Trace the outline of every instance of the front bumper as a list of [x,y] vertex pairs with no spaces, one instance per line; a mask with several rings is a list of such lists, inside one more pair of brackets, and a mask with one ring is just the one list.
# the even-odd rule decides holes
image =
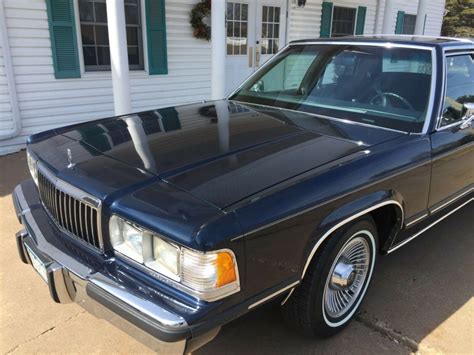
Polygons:
[[38,260],[32,260],[31,251],[46,268],[43,277],[47,283],[52,299],[59,303],[75,302],[99,318],[105,319],[154,350],[178,353],[189,352],[210,341],[218,334],[220,327],[209,330],[196,336],[183,317],[166,309],[152,300],[135,293],[123,285],[119,279],[96,270],[87,264],[78,260],[78,255],[57,246],[47,238],[61,233],[50,223],[45,223],[40,213],[46,215],[40,203],[34,183],[30,180],[17,186],[13,193],[13,200],[17,216],[20,222],[25,228],[16,234],[16,240],[20,259],[25,263],[30,264]]

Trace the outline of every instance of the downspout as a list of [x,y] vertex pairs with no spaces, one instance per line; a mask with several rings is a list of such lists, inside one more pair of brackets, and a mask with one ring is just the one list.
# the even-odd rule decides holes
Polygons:
[[4,4],[3,0],[0,0],[0,33],[1,31],[0,39],[3,51],[3,57],[8,89],[10,100],[10,104],[12,112],[14,126],[11,131],[4,134],[0,134],[0,140],[3,140],[16,137],[19,135],[22,127],[21,125],[20,114],[18,104],[15,80],[14,75],[7,30],[6,19],[4,9]]

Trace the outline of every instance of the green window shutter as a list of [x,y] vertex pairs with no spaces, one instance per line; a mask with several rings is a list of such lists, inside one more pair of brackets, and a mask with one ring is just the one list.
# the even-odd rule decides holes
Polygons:
[[364,34],[364,30],[366,13],[367,7],[363,6],[359,6],[357,12],[356,29],[355,33],[356,35],[360,35]]
[[55,78],[80,78],[80,68],[78,54],[74,13],[73,0],[46,0],[50,35],[51,41]]
[[167,54],[166,29],[165,0],[145,0],[146,14],[147,42],[149,73],[151,75],[164,74],[168,73]]
[[333,4],[332,2],[323,2],[322,5],[321,23],[320,32],[320,37],[330,37],[331,33],[332,14]]
[[403,32],[403,28],[405,12],[403,11],[398,11],[397,15],[395,31],[395,34],[402,34]]

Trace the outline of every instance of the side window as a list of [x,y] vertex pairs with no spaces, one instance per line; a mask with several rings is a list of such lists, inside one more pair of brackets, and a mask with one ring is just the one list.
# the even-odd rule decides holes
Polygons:
[[463,111],[463,104],[468,103],[474,103],[474,53],[470,54],[446,57],[446,90],[442,118],[441,123],[441,127],[454,123],[462,119]]

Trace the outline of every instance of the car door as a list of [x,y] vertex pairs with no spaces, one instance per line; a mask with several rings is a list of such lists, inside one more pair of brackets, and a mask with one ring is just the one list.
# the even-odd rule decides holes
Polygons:
[[429,209],[433,213],[471,192],[474,185],[474,130],[473,123],[469,121],[473,114],[472,109],[474,102],[474,49],[463,52],[449,53],[445,54],[445,84],[444,103],[436,130],[431,136],[432,152],[432,177],[430,190]]

